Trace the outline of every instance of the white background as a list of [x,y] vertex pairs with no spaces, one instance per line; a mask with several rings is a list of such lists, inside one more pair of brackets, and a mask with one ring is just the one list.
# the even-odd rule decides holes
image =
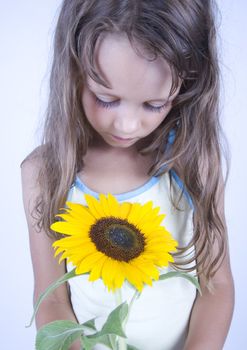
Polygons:
[[[39,127],[45,107],[50,58],[52,54],[51,41],[59,4],[58,0],[48,1],[18,0],[6,1],[0,0],[0,82],[1,119],[0,136],[1,162],[1,230],[0,241],[1,253],[0,324],[1,334],[0,347],[5,350],[21,349],[34,350],[35,328],[25,328],[32,314],[32,297],[33,279],[27,229],[22,205],[20,172],[19,165],[24,158],[39,142]],[[245,261],[247,242],[244,220],[247,216],[245,211],[247,190],[245,181],[247,134],[246,112],[247,108],[246,88],[247,76],[247,24],[247,4],[245,0],[218,0],[222,16],[220,30],[222,52],[221,61],[224,86],[222,101],[222,116],[223,124],[230,146],[232,160],[229,180],[226,193],[226,213],[229,232],[230,250],[236,289],[236,305],[232,325],[224,349],[228,350],[245,349],[246,313],[246,291],[247,287]]]

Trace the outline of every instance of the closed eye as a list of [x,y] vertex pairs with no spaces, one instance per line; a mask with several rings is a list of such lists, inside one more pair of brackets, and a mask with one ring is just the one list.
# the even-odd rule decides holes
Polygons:
[[118,105],[119,105],[119,100],[112,101],[108,102],[100,100],[97,96],[95,96],[95,100],[97,105],[104,108],[109,108],[114,107]]
[[[96,104],[100,107],[107,108],[113,108],[119,105],[120,103],[120,101],[118,100],[108,102],[104,101],[103,101],[96,96],[95,97]],[[160,106],[155,106],[151,105],[148,103],[144,103],[143,106],[146,109],[153,112],[159,113],[165,109],[167,105],[167,103],[164,104]]]
[[160,106],[153,106],[147,103],[145,103],[144,106],[146,109],[151,111],[160,113],[162,111],[167,107],[167,103],[164,104]]

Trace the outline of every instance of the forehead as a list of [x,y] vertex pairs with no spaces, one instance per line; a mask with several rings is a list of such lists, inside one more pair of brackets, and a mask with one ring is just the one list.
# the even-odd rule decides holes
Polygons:
[[[148,93],[151,95],[164,94],[168,95],[170,91],[172,83],[172,73],[169,65],[163,58],[158,57],[154,60],[138,46],[138,52],[143,52],[143,55],[137,53],[131,44],[126,35],[122,34],[106,34],[98,41],[95,50],[95,58],[96,66],[100,74],[107,82],[113,91],[123,95],[130,93],[137,96],[145,94],[145,98]],[[100,85],[89,78],[88,82],[92,86],[98,86]],[[101,85],[103,89],[107,89]]]

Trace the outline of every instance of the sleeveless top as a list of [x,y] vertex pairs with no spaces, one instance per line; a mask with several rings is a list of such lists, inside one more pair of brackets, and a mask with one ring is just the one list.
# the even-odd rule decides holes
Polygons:
[[[187,280],[180,277],[174,277],[163,281],[155,281],[152,286],[145,286],[140,296],[133,304],[125,330],[128,344],[135,346],[140,350],[182,350],[185,339],[191,311],[196,295],[196,288]],[[122,194],[114,195],[119,202],[127,201],[133,203],[143,203],[152,200],[154,207],[160,206],[160,214],[167,214],[162,223],[178,242],[180,246],[187,245],[193,234],[193,207],[190,197],[186,192],[180,179],[172,169],[170,173],[173,179],[170,186],[169,172],[154,177],[137,189]],[[81,275],[69,280],[72,307],[79,323],[83,323],[95,317],[96,328],[100,330],[108,315],[116,306],[114,295],[106,289],[101,279],[94,282],[88,282],[88,275]],[[98,198],[98,194],[90,189],[77,177],[68,194],[68,201],[87,205],[84,196],[85,192]],[[122,288],[122,299],[129,302],[133,296],[135,290],[125,283]],[[176,198],[181,195],[181,189],[183,194],[179,203],[179,210],[175,208],[171,201],[170,193]],[[94,350],[109,349],[103,345],[96,345]],[[170,271],[172,267],[162,268],[162,272]],[[67,271],[71,270],[73,266],[67,263]],[[193,254],[193,249],[189,252]]]

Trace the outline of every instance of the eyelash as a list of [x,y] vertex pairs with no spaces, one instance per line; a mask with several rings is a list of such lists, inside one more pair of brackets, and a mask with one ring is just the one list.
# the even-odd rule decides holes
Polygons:
[[[106,102],[101,100],[95,96],[96,104],[101,107],[106,108],[111,108],[117,106],[119,103],[119,101]],[[144,105],[146,109],[151,111],[153,112],[160,113],[164,109],[166,108],[166,104],[163,105],[158,107],[155,107],[148,104],[146,104]]]

